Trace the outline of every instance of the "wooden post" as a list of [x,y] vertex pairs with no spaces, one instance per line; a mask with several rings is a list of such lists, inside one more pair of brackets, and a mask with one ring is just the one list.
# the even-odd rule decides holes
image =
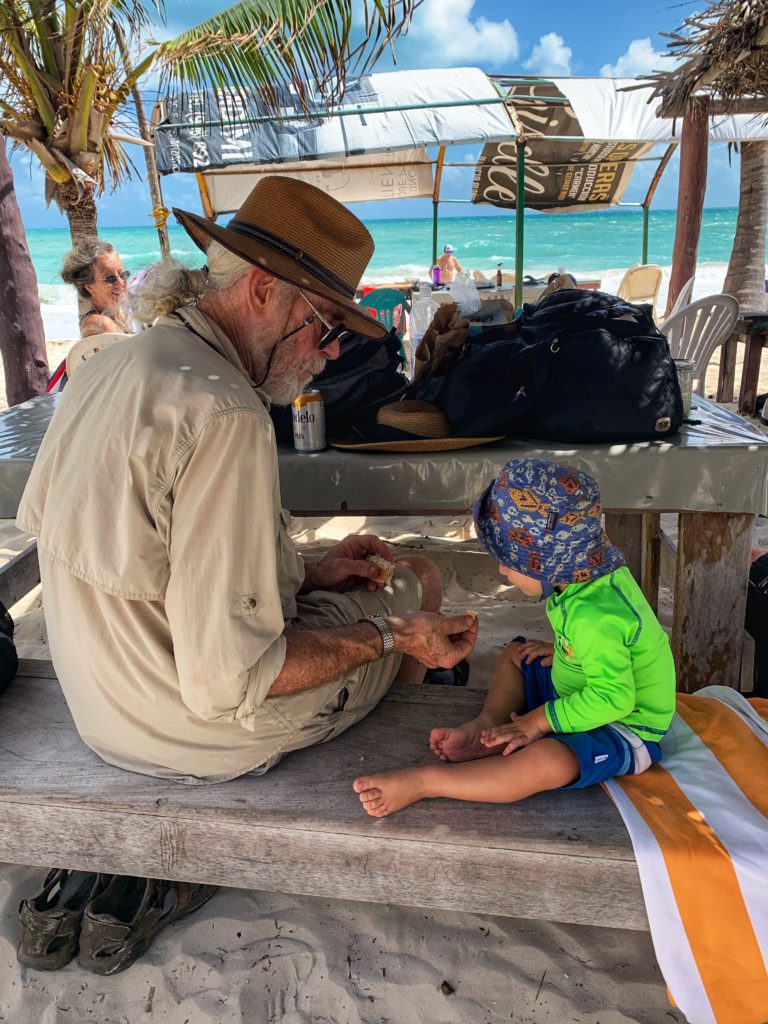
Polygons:
[[671,643],[676,664],[678,690],[689,693],[709,684],[728,685],[738,689],[743,640],[748,571],[754,515],[742,513],[698,513],[684,512],[679,515],[677,558],[674,594],[674,613]]
[[736,329],[722,346],[721,353],[716,401],[720,403],[728,403],[733,401],[734,396],[737,350],[740,331],[737,320]]
[[658,612],[658,600],[660,561],[660,515],[656,513],[620,512],[605,512],[605,530],[610,539],[624,554],[627,566],[643,592],[654,613]]
[[694,100],[691,108],[684,116],[682,130],[676,229],[672,261],[672,267],[665,315],[668,316],[682,287],[695,273],[707,174],[709,105],[706,101]]

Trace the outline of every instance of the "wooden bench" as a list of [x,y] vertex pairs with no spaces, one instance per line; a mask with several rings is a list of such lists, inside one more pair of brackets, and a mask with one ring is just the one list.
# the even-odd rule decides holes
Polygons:
[[[4,861],[205,882],[219,885],[642,930],[648,929],[637,869],[626,829],[608,797],[599,789],[540,795],[517,805],[469,804],[444,800],[426,801],[381,821],[367,817],[350,785],[357,775],[431,760],[426,741],[430,726],[459,723],[474,715],[482,704],[482,692],[448,687],[395,685],[374,713],[335,741],[292,754],[275,770],[262,777],[246,777],[215,786],[188,786],[131,773],[106,764],[80,740],[50,662],[21,659],[18,675],[0,699],[0,847]],[[0,569],[0,599],[9,606],[39,581],[35,544]]]
[[360,773],[429,761],[425,735],[433,724],[456,724],[475,713],[483,700],[481,692],[397,684],[371,716],[333,742],[291,754],[278,768],[262,777],[246,777],[214,786],[188,786],[131,773],[107,765],[80,741],[49,662],[22,661],[18,677],[0,698],[0,848],[5,861],[185,880],[292,893],[643,930],[647,924],[634,855],[625,827],[608,797],[599,789],[540,795],[516,805],[469,804],[444,800],[425,801],[383,820],[368,819],[350,785]]

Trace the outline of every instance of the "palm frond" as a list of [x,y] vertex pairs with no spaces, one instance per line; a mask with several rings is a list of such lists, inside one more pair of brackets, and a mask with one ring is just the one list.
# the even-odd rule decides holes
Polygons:
[[345,79],[352,68],[359,74],[367,70],[385,47],[407,28],[418,0],[364,0],[366,38],[355,48],[350,41],[353,23],[351,0],[243,0],[180,35],[157,46],[157,60],[162,72],[161,87],[234,89],[242,94],[258,93],[271,107],[279,106],[279,98],[289,92],[307,110],[311,91],[321,90],[330,106],[342,97]]

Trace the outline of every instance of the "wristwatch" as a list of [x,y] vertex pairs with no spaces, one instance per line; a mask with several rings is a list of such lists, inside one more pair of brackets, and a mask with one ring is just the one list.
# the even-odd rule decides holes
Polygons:
[[378,630],[382,639],[382,651],[381,658],[386,658],[394,653],[394,635],[390,625],[385,617],[378,614],[367,616],[367,621],[373,624]]

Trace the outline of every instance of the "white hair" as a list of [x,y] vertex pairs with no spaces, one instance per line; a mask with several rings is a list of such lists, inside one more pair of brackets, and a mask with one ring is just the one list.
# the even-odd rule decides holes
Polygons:
[[150,265],[142,272],[138,280],[130,289],[130,303],[133,316],[142,323],[152,323],[156,318],[184,306],[195,304],[204,296],[225,290],[254,268],[253,264],[242,259],[216,241],[211,241],[207,251],[207,266],[202,268],[189,268],[176,259]]

